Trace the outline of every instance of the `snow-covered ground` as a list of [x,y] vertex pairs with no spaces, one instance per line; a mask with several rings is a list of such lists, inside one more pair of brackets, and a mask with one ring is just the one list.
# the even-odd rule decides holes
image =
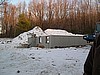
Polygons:
[[77,36],[83,36],[81,35],[76,35],[68,32],[64,30],[48,29],[44,31],[40,28],[38,27],[36,27],[31,30],[27,32],[25,32],[16,37],[17,38],[11,39],[5,39],[7,38],[0,39],[0,75],[82,75],[83,73],[83,66],[89,51],[91,46],[79,47],[75,48],[77,47],[60,48],[50,49],[43,48],[43,49],[35,47],[29,48],[18,48],[15,46],[19,46],[19,45],[24,43],[28,43],[28,37],[33,36],[31,35],[36,34],[37,38],[39,36],[45,36],[55,34],[53,35],[58,35]]
[[45,49],[38,48],[32,47],[34,48],[14,48],[14,47],[10,40],[12,39],[0,39],[0,75],[82,75],[83,73],[83,66],[89,51],[91,46],[80,47],[76,48],[77,47],[61,48],[53,49],[49,49],[43,48]]

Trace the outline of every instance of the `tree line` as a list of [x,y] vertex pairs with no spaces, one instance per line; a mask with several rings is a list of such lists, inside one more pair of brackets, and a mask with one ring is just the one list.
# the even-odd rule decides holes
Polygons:
[[2,26],[2,34],[0,34],[4,37],[14,37],[20,34],[21,33],[29,30],[36,26],[39,26],[44,30],[48,28],[64,29],[70,32],[75,33],[79,33],[84,34],[93,33],[95,29],[96,22],[100,22],[100,5],[98,1],[98,0],[65,0],[42,0],[36,1],[38,0],[31,0],[29,4],[25,3],[25,2],[17,4],[16,6],[7,2],[4,2],[3,5],[0,6],[0,10],[2,10],[1,14]]

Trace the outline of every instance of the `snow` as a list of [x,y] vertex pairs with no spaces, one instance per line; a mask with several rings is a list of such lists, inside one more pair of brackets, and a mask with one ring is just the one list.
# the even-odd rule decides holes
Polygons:
[[13,43],[9,42],[6,42],[10,40],[11,41],[11,39],[0,39],[0,69],[0,75],[82,75],[83,73],[83,66],[89,51],[91,46],[77,47],[78,48],[74,47],[62,48],[49,49],[43,48],[43,49],[35,47],[29,48],[16,48],[11,44]]
[[70,36],[82,36],[84,35],[74,34],[66,31],[66,30],[54,29],[48,29],[44,31],[47,35],[57,35]]
[[17,45],[15,46],[20,46],[22,44],[28,44],[28,38],[32,36],[33,34],[33,37],[35,33],[36,37],[42,36],[46,36],[46,35],[40,27],[37,26],[35,27],[31,30],[27,32],[25,32],[21,34],[12,40],[12,44]]
[[35,27],[31,30],[27,32],[25,32],[21,34],[12,40],[12,44],[16,46],[17,47],[22,45],[23,44],[28,44],[28,38],[32,36],[33,34],[33,37],[35,33],[36,37],[42,36],[53,35],[57,35],[70,36],[82,36],[84,35],[74,34],[70,33],[65,30],[55,29],[48,29],[44,31],[38,26],[37,26]]
[[17,46],[15,47],[22,46],[22,44],[28,44],[28,38],[32,36],[34,36],[35,33],[36,37],[42,36],[53,35],[57,35],[70,36],[82,36],[84,35],[74,34],[70,33],[65,30],[55,29],[48,29],[44,31],[38,26],[37,26],[35,27],[31,30],[27,32],[25,32],[21,34],[12,40],[12,45],[13,45]]
[[44,49],[35,47],[27,48],[18,48],[14,46],[16,46],[23,43],[27,43],[28,39],[28,37],[30,37],[34,34],[36,34],[36,37],[41,36],[46,36],[47,32],[48,31],[49,31],[48,34],[51,33],[56,35],[56,31],[60,34],[65,35],[69,34],[71,35],[75,35],[67,32],[63,30],[60,31],[55,30],[55,32],[51,30],[45,30],[46,34],[43,32],[41,28],[37,27],[36,27],[31,30],[27,32],[25,32],[16,37],[17,38],[11,39],[0,39],[0,75],[82,75],[83,73],[83,66],[89,51],[91,46],[77,47],[59,48],[50,49],[44,48],[42,48]]
[[42,29],[38,26],[35,27],[31,30],[27,32],[36,34],[37,37],[42,36],[46,36],[46,35]]

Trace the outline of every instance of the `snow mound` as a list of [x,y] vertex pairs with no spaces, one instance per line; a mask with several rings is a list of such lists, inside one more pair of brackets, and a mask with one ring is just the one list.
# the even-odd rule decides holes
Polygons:
[[28,38],[35,34],[36,36],[37,37],[42,36],[46,36],[46,35],[40,27],[37,26],[35,27],[31,30],[27,32],[25,32],[21,34],[12,40],[13,46],[14,44],[18,46],[22,44],[28,44]]
[[48,29],[44,31],[47,35],[57,35],[70,36],[82,36],[84,35],[74,34],[70,33],[65,30],[55,29]]
[[28,31],[28,33],[32,33],[36,34],[37,37],[42,36],[46,36],[46,35],[43,31],[39,26],[37,26],[32,29],[33,30]]

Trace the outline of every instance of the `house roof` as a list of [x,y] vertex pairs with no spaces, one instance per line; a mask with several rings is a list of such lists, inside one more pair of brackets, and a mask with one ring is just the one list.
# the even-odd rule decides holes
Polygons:
[[42,36],[47,36],[45,32],[44,34],[44,31],[38,26],[35,27],[31,30],[27,32],[36,34],[37,37]]
[[84,35],[74,34],[66,31],[66,30],[54,29],[48,29],[44,31],[47,35],[57,35],[61,36],[59,35],[64,36],[82,36]]

